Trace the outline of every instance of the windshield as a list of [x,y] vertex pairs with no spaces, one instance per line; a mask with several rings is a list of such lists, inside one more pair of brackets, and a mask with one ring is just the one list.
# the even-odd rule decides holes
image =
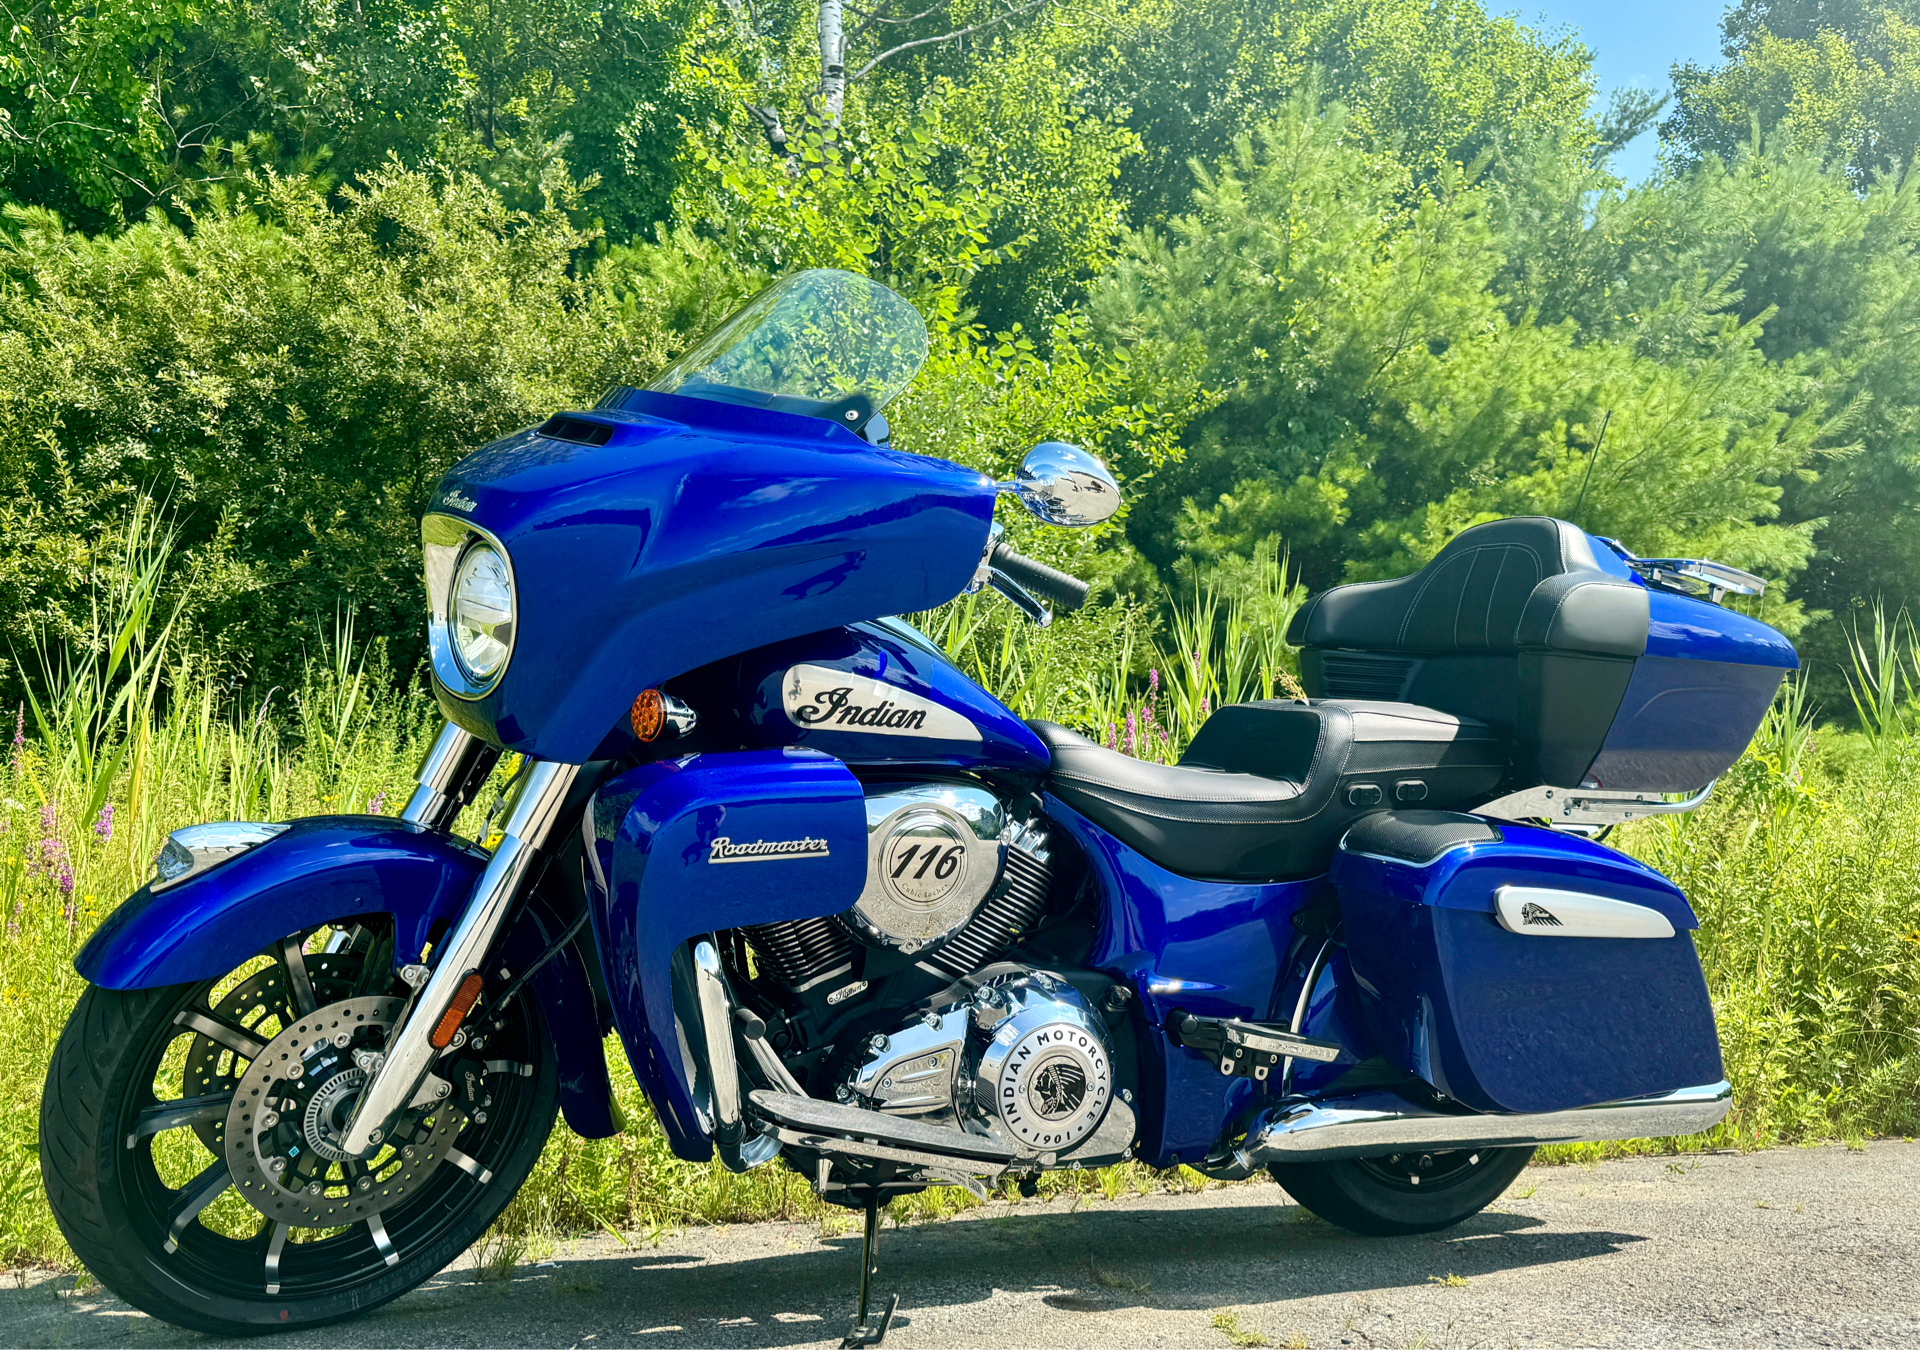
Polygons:
[[857,430],[908,385],[926,358],[928,342],[925,324],[913,306],[886,287],[850,272],[815,268],[787,277],[762,292],[647,386],[652,390],[830,418]]

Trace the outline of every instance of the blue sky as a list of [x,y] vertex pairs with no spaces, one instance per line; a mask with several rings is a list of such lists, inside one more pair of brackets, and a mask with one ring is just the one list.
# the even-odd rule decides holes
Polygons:
[[[1595,54],[1595,72],[1602,99],[1613,89],[1637,85],[1664,94],[1669,88],[1669,69],[1674,63],[1692,60],[1706,65],[1719,62],[1720,20],[1726,6],[1718,0],[1537,0],[1519,4],[1488,0],[1489,11],[1511,13],[1521,21],[1542,30],[1571,29]],[[1614,170],[1634,182],[1653,170],[1658,137],[1650,131],[1615,157]]]

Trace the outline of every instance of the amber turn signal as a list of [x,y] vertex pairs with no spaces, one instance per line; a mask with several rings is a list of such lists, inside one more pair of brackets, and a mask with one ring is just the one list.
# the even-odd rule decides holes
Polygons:
[[478,971],[470,971],[462,980],[451,1002],[430,1036],[430,1044],[436,1049],[444,1049],[451,1043],[462,1021],[479,997],[483,986],[483,978]]
[[656,687],[642,691],[633,702],[630,712],[630,724],[633,732],[641,741],[650,742],[656,740],[667,725],[663,706],[664,696]]
[[631,708],[629,720],[632,731],[642,742],[651,742],[666,737],[684,736],[694,728],[696,717],[692,710],[677,699],[656,688],[649,688],[638,694]]

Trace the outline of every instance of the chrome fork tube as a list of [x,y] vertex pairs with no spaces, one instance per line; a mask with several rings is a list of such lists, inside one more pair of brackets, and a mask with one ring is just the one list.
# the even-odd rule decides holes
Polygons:
[[417,772],[418,785],[401,816],[403,820],[433,829],[449,829],[461,808],[469,802],[499,757],[500,751],[450,722],[445,723]]
[[505,824],[505,832],[454,927],[434,953],[432,975],[389,1042],[382,1061],[366,1085],[340,1145],[347,1154],[365,1157],[380,1145],[391,1118],[408,1105],[427,1074],[437,1051],[429,1039],[435,1025],[448,1010],[462,981],[483,963],[538,851],[551,832],[580,766],[543,761],[530,762]]

